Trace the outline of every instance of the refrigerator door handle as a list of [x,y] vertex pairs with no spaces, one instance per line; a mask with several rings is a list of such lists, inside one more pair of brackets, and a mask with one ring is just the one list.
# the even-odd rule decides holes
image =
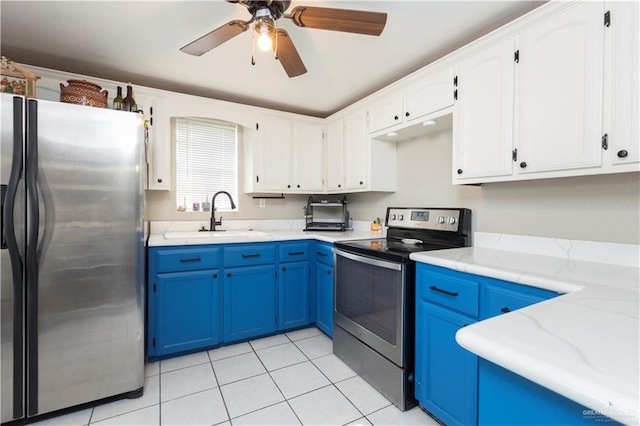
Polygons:
[[11,170],[8,183],[2,192],[3,201],[2,222],[3,227],[2,244],[8,249],[11,266],[14,299],[13,324],[13,387],[14,391],[13,400],[14,419],[24,418],[23,409],[24,375],[24,312],[24,274],[23,269],[24,261],[21,255],[15,232],[15,208],[17,193],[23,171],[23,161],[24,157],[23,146],[24,135],[23,112],[23,99],[19,97],[13,97],[13,124],[12,159]]
[[27,126],[26,137],[27,159],[25,178],[26,179],[28,211],[27,220],[26,278],[26,291],[27,303],[26,310],[28,318],[26,326],[27,366],[28,373],[27,378],[27,399],[29,403],[27,407],[27,415],[32,416],[38,414],[38,286],[38,276],[39,268],[38,247],[40,217],[37,184],[38,172],[38,114],[37,101],[30,99],[27,103]]

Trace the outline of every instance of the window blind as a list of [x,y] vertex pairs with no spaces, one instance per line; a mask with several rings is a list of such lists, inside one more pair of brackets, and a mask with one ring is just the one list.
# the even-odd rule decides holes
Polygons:
[[[198,202],[202,211],[202,203],[208,198],[208,202],[212,201],[211,197],[218,191],[223,190],[229,192],[237,201],[238,189],[237,150],[237,126],[233,124],[214,120],[194,118],[176,118],[176,201],[177,207],[185,205],[187,211],[193,211],[193,204]],[[231,210],[231,206],[227,197],[221,196],[216,199],[216,210]]]

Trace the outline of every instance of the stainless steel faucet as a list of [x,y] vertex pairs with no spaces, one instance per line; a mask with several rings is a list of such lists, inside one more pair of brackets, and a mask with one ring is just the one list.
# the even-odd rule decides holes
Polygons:
[[218,191],[213,195],[212,200],[211,212],[210,227],[210,231],[215,231],[216,225],[222,226],[222,219],[221,215],[219,221],[215,221],[215,210],[216,212],[215,203],[216,197],[221,194],[225,194],[229,199],[231,204],[231,208],[235,210],[236,206],[232,197],[227,191]]

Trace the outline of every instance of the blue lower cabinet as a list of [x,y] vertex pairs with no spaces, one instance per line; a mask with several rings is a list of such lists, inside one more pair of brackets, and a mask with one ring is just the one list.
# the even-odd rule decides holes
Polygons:
[[279,330],[286,330],[307,325],[309,324],[309,293],[310,283],[309,261],[281,264],[278,276],[279,292],[278,290],[279,304],[278,326]]
[[418,298],[416,314],[416,335],[415,396],[422,406],[447,425],[476,425],[477,356],[459,346],[455,339],[455,334],[459,329],[477,321],[465,315],[436,305]]
[[317,303],[316,308],[316,324],[318,328],[331,337],[333,336],[333,322],[334,300],[334,282],[333,267],[320,262],[316,262],[315,272],[316,282]]
[[553,425],[561,426],[599,424],[613,425],[620,424],[605,416],[587,408],[531,381],[486,360],[480,358],[479,367],[479,425],[538,425],[542,426]]
[[277,317],[277,286],[275,265],[264,265],[225,269],[224,275],[224,329],[223,340],[227,342],[245,339],[275,332],[278,326]]
[[220,331],[221,317],[220,312],[221,278],[217,269],[200,271],[157,274],[152,293],[155,289],[155,336],[151,336],[150,355],[161,355],[207,347],[218,344],[220,340]]

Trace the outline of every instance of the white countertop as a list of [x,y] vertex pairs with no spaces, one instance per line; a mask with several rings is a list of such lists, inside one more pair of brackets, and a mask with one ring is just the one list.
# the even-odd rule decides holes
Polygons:
[[567,293],[556,298],[474,324],[459,330],[456,336],[458,343],[475,354],[505,368],[587,407],[625,424],[640,424],[639,366],[640,270],[637,266],[637,246],[630,246],[631,267],[573,259],[569,253],[563,258],[484,247],[478,247],[415,253],[410,257],[417,261],[521,284]]
[[243,243],[298,240],[311,239],[332,243],[338,241],[382,238],[382,235],[375,235],[365,231],[346,231],[342,232],[328,231],[312,231],[308,232],[301,230],[270,230],[254,229],[264,235],[250,236],[241,236],[229,238],[217,238],[169,239],[165,238],[164,233],[152,233],[149,237],[147,244],[149,247],[166,246],[174,246],[235,243]]

